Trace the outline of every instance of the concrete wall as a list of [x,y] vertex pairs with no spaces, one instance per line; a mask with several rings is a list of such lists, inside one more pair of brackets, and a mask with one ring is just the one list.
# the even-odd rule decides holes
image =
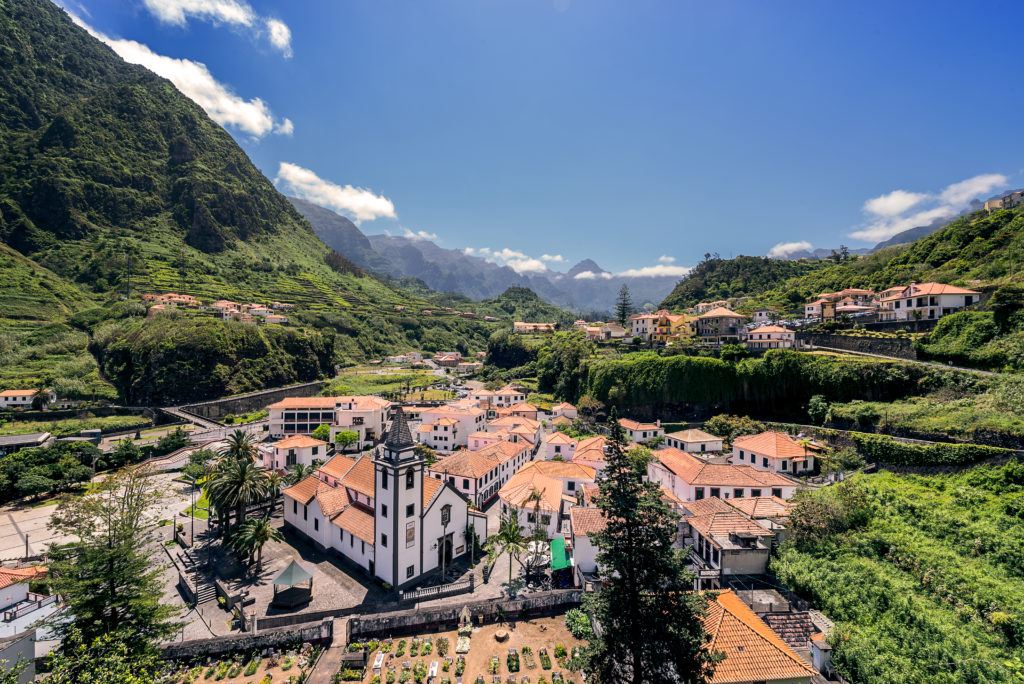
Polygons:
[[0,670],[10,669],[21,660],[26,666],[19,675],[17,684],[25,684],[34,680],[36,672],[35,667],[35,647],[36,629],[31,629],[0,643]]
[[797,338],[801,346],[810,345],[906,359],[911,360],[917,360],[917,354],[912,339],[879,339],[867,337],[810,333],[798,333]]
[[168,644],[162,647],[162,656],[167,659],[188,658],[220,655],[226,653],[273,647],[299,642],[306,642],[328,644],[333,638],[333,621],[327,620],[317,625],[301,628],[286,628],[255,634],[233,635]]
[[242,414],[263,409],[269,405],[290,397],[302,397],[317,396],[326,383],[325,381],[317,381],[306,383],[235,396],[217,400],[188,405],[183,407],[186,411],[207,419],[217,419],[230,414]]

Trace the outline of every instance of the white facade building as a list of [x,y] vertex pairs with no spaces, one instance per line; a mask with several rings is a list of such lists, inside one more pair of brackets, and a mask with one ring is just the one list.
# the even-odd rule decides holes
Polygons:
[[744,345],[751,349],[762,350],[782,348],[792,348],[795,343],[795,332],[784,327],[772,325],[767,325],[752,329],[743,334]]
[[944,284],[931,282],[927,283],[911,283],[901,291],[882,298],[879,316],[882,321],[896,321],[939,318],[979,302],[981,293],[976,291]]

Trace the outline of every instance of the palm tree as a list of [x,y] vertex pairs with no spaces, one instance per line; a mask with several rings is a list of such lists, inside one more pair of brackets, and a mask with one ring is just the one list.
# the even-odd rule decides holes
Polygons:
[[276,471],[271,471],[266,474],[268,492],[268,496],[275,502],[280,493],[281,488],[284,483],[284,478]]
[[312,475],[314,470],[311,466],[300,463],[296,463],[289,467],[285,480],[289,485],[295,484]]
[[487,539],[485,543],[490,555],[494,556],[504,552],[509,554],[509,584],[511,592],[512,572],[512,559],[517,558],[527,550],[526,539],[523,535],[516,510],[512,509],[501,518],[498,532]]
[[232,540],[232,546],[237,552],[249,554],[250,561],[254,552],[257,557],[257,573],[262,572],[262,551],[265,544],[270,541],[283,541],[283,536],[280,530],[271,526],[268,517],[263,518],[255,518],[247,521],[239,527]]
[[240,527],[244,520],[246,506],[266,497],[268,490],[267,479],[262,468],[249,459],[224,458],[220,462],[215,471],[206,484],[208,500],[217,506],[219,511],[226,511],[233,507],[236,511],[236,525]]
[[256,440],[252,434],[240,429],[235,429],[227,438],[225,446],[220,449],[219,455],[237,460],[246,459],[252,460],[256,455]]

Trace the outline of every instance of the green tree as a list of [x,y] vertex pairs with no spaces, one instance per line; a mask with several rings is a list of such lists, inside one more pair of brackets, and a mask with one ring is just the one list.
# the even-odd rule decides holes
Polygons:
[[297,463],[287,468],[287,474],[284,481],[291,486],[299,482],[313,474],[313,469],[309,466],[301,463]]
[[615,310],[616,320],[620,326],[625,327],[630,316],[634,311],[634,305],[628,285],[624,283],[620,289],[616,299]]
[[743,344],[723,344],[719,352],[719,356],[724,360],[733,361],[738,361],[749,356],[749,351]]
[[162,602],[164,591],[163,568],[153,562],[152,549],[156,510],[162,498],[155,481],[143,467],[129,467],[113,473],[99,482],[84,496],[67,498],[60,503],[51,520],[50,528],[77,541],[52,545],[49,550],[50,589],[64,599],[74,620],[56,622],[54,628],[65,639],[64,652],[70,654],[75,648],[75,634],[80,631],[82,643],[91,643],[97,638],[127,629],[140,644],[170,636],[177,628],[170,620],[177,609]]
[[271,526],[268,518],[257,518],[245,521],[233,536],[231,545],[237,552],[251,556],[254,552],[257,557],[257,572],[262,572],[262,554],[264,545],[270,541],[282,541],[284,537],[281,531]]
[[18,661],[11,663],[7,659],[0,660],[0,684],[20,684],[21,674],[28,665],[27,661],[19,655]]
[[173,431],[165,435],[159,439],[154,447],[154,453],[159,454],[165,454],[173,452],[186,447],[189,443],[188,434],[179,426]]
[[314,429],[311,435],[313,439],[315,439],[326,442],[330,442],[330,426],[326,424],[321,424]]
[[585,339],[584,333],[575,331],[559,332],[550,337],[537,351],[537,362],[536,366],[538,383],[538,389],[543,392],[552,392],[556,398],[568,400],[576,398],[580,394],[582,377],[580,370],[586,360],[592,356],[595,350],[595,345]]
[[359,435],[356,431],[350,430],[341,430],[335,436],[335,443],[342,453],[345,453],[348,449],[359,441]]
[[662,499],[658,484],[645,480],[649,451],[625,452],[626,438],[613,407],[610,413],[611,430],[606,471],[599,483],[600,493],[597,504],[607,522],[605,529],[590,536],[598,548],[597,563],[602,569],[606,584],[602,590],[586,597],[585,606],[602,626],[602,636],[590,642],[585,651],[586,669],[600,682],[707,682],[722,654],[708,652],[709,636],[704,630],[701,621],[706,612],[707,598],[693,591],[693,574],[686,570],[684,555],[674,549],[678,517]]
[[17,481],[17,489],[22,496],[28,496],[36,498],[40,497],[44,494],[51,492],[57,489],[57,481],[53,480],[46,476],[40,468],[33,468],[21,476]]
[[118,443],[108,457],[108,461],[111,466],[117,467],[134,463],[141,459],[141,450],[131,438],[127,437],[117,442]]
[[994,292],[988,302],[993,314],[993,318],[1000,332],[1004,334],[1018,327],[1022,323],[1021,318],[1018,314],[1024,307],[1024,287],[1018,284],[1011,283],[1001,287]]
[[256,445],[256,439],[253,434],[241,429],[235,429],[227,438],[225,446],[219,452],[221,457],[227,458],[233,460],[251,460],[255,457],[257,452]]
[[827,417],[829,408],[829,403],[824,395],[817,394],[812,396],[808,402],[807,413],[810,421],[816,425],[822,425],[825,421]]
[[268,490],[267,480],[264,469],[248,458],[238,459],[225,456],[218,464],[205,485],[208,500],[214,505],[222,516],[230,509],[234,507],[236,519],[236,529],[244,523],[246,506],[256,503],[266,498]]
[[49,659],[50,675],[45,680],[54,684],[148,684],[159,679],[159,661],[156,650],[145,637],[123,630],[100,635],[90,640],[84,637],[79,630],[72,628],[60,650],[52,653]]
[[703,429],[711,434],[721,437],[731,442],[735,437],[763,432],[767,429],[764,423],[752,419],[747,416],[740,417],[733,415],[721,414],[713,417],[704,423]]
[[485,547],[492,558],[503,553],[509,553],[509,591],[512,591],[512,561],[527,551],[527,539],[523,536],[516,509],[510,509],[507,513],[502,515],[500,519],[498,532],[488,537],[485,541]]
[[502,329],[492,334],[488,340],[486,364],[500,368],[509,369],[525,365],[534,359],[534,352],[526,343],[521,336]]
[[284,480],[278,472],[274,471],[269,471],[266,476],[268,495],[272,500],[276,500],[280,493]]

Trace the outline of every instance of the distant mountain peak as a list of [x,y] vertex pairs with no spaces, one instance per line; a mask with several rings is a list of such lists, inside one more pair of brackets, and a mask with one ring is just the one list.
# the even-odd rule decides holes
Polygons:
[[596,274],[609,273],[601,268],[597,263],[590,259],[584,259],[572,267],[566,274],[570,277],[575,277],[577,274],[585,272],[591,272]]

